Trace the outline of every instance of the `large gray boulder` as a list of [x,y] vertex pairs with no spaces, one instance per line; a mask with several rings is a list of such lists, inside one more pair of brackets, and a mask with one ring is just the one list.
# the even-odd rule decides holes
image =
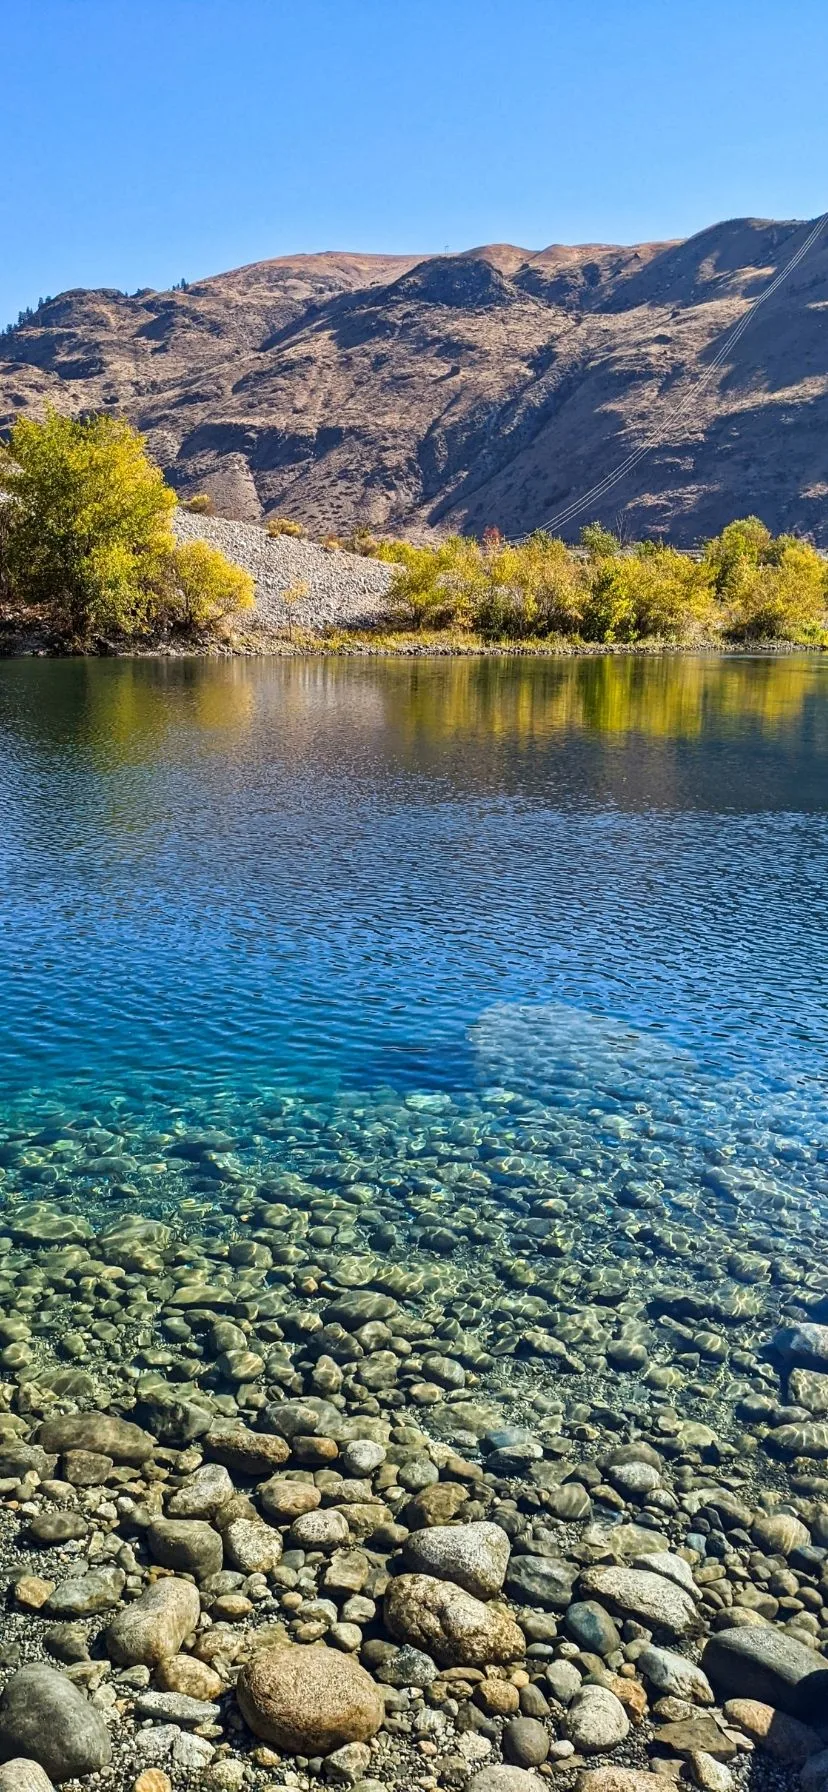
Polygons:
[[67,1677],[56,1669],[39,1664],[22,1668],[9,1681],[0,1699],[0,1752],[6,1761],[22,1756],[37,1763],[56,1784],[98,1771],[109,1764],[112,1752],[110,1736],[102,1716]]
[[414,1533],[407,1540],[403,1553],[406,1566],[413,1571],[452,1581],[476,1597],[485,1599],[498,1593],[502,1589],[510,1554],[510,1539],[500,1525],[484,1521],[464,1524],[433,1526]]
[[805,1720],[822,1721],[828,1699],[828,1663],[812,1649],[771,1625],[732,1628],[716,1633],[709,1638],[702,1655],[701,1664],[718,1696],[726,1698],[745,1698],[757,1700]]
[[661,1573],[615,1565],[591,1568],[582,1575],[579,1587],[580,1593],[609,1605],[611,1609],[635,1620],[653,1630],[679,1636],[698,1632],[700,1628],[695,1600],[691,1594]]

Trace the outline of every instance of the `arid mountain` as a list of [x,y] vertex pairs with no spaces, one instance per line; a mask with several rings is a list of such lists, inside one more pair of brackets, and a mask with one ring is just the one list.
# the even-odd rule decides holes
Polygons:
[[419,533],[498,526],[510,536],[530,530],[599,481],[655,430],[665,439],[590,513],[632,535],[657,534],[688,545],[740,513],[757,512],[775,529],[807,530],[828,547],[828,232],[756,316],[726,362],[669,425],[734,324],[804,240],[808,225],[747,220],[719,224],[686,241],[626,248],[595,245],[529,251],[500,243],[444,258],[322,254],[262,262],[170,292],[71,291],[58,296],[0,340],[0,427],[23,408],[114,409],[136,422],[181,494],[208,489],[221,513],[251,519],[271,510],[300,518],[318,533],[366,524],[380,531]]

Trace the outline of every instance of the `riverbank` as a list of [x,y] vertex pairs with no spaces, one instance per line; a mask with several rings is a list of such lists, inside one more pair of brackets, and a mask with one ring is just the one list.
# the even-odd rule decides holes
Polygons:
[[[339,548],[285,535],[271,537],[260,525],[176,511],[172,528],[179,543],[207,542],[255,580],[255,610],[228,623],[224,632],[156,637],[99,640],[88,650],[91,654],[138,657],[300,657],[343,656],[537,658],[679,655],[713,653],[734,657],[761,653],[823,652],[823,645],[777,639],[733,641],[699,627],[683,641],[656,637],[634,641],[587,641],[557,633],[503,640],[457,625],[411,627],[391,597],[396,566]],[[37,611],[0,615],[0,657],[63,656],[69,651],[66,641]]]

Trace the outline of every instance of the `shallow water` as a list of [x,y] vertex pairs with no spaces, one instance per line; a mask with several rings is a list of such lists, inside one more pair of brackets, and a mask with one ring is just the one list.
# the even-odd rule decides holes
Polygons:
[[[624,1260],[645,1275],[654,1255],[708,1280],[729,1244],[774,1254],[822,1223],[826,1156],[826,796],[828,792],[828,663],[802,658],[565,661],[17,662],[0,665],[0,884],[5,922],[0,950],[0,1196],[11,1211],[36,1198],[91,1216],[128,1210],[194,1223],[298,1177],[307,1195],[356,1191],[356,1208],[340,1216],[339,1247],[383,1253],[450,1278],[450,1263],[478,1252],[495,1278],[553,1299],[547,1273],[560,1255],[587,1277]],[[628,1227],[629,1209],[654,1209],[653,1225]]]

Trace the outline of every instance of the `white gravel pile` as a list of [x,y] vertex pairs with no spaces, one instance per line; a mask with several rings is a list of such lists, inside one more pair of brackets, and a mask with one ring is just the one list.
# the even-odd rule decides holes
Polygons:
[[[260,525],[216,517],[198,516],[180,509],[174,515],[173,529],[179,541],[203,540],[220,549],[229,559],[251,573],[256,583],[256,619],[267,626],[285,627],[291,620],[299,626],[318,631],[329,626],[363,627],[378,623],[389,612],[388,595],[393,569],[382,563],[338,550],[329,552],[317,544],[284,536],[271,538]],[[304,587],[307,593],[289,604],[284,601],[284,591]]]

